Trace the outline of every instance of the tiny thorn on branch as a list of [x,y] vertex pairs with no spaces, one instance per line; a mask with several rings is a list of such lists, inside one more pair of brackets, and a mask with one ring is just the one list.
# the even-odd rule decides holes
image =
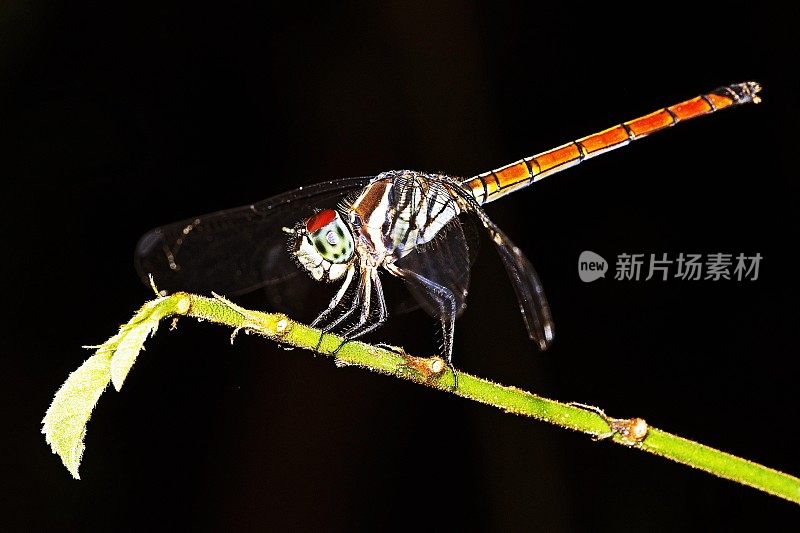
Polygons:
[[435,384],[442,376],[447,367],[443,359],[439,356],[425,357],[418,357],[409,355],[404,352],[400,355],[405,359],[404,363],[408,369],[415,371],[421,377],[421,381],[427,384]]
[[649,430],[649,426],[645,420],[637,417],[624,419],[612,418],[607,415],[603,410],[598,407],[576,402],[569,402],[568,405],[575,406],[596,413],[604,419],[609,427],[609,432],[593,436],[594,440],[605,440],[619,434],[622,440],[622,443],[631,446],[644,442]]

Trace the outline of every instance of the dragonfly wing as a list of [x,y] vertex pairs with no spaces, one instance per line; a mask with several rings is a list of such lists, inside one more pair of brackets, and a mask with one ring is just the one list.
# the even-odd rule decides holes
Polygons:
[[288,235],[282,230],[313,214],[318,209],[334,207],[347,195],[367,185],[371,178],[347,178],[303,187],[254,204],[200,216],[156,228],[146,233],[138,242],[135,252],[135,266],[144,283],[148,283],[151,274],[158,288],[171,292],[181,290],[196,292],[214,291],[228,295],[243,294],[259,288],[287,281],[303,274],[297,267],[287,248]]
[[546,350],[552,342],[554,335],[554,327],[551,314],[542,285],[535,270],[529,260],[525,256],[501,230],[492,224],[493,227],[489,228],[493,240],[513,285],[520,307],[521,312],[530,338],[536,342],[541,350]]
[[[387,297],[387,301],[396,302],[392,307],[391,314],[395,316],[418,310],[421,306],[418,298],[414,295],[412,290],[408,290],[408,284],[405,282],[406,288],[401,291],[395,289],[394,285],[389,281],[383,284],[385,292],[392,293]],[[473,217],[466,217],[459,220],[461,224],[469,259],[469,264],[464,281],[465,288],[468,289],[470,273],[475,262],[481,245],[479,232]],[[444,249],[453,246],[451,242],[440,246],[440,243],[433,243],[439,248]],[[459,313],[464,310],[465,305],[462,305],[462,309]],[[457,252],[456,257],[461,255]],[[449,238],[456,238],[454,235]]]
[[529,260],[525,256],[488,216],[469,191],[464,188],[455,180],[446,176],[440,176],[441,181],[448,185],[452,193],[460,198],[465,209],[475,215],[488,232],[502,260],[514,288],[528,333],[530,338],[536,342],[541,350],[546,350],[552,342],[554,335],[554,326],[542,285],[535,270]]
[[[457,317],[464,309],[469,286],[471,260],[468,245],[460,222],[456,217],[446,225],[432,241],[416,248],[409,254],[395,262],[400,269],[413,272],[450,291],[454,296],[456,305],[455,312]],[[417,303],[432,316],[442,319],[442,314],[449,311],[442,308],[440,299],[433,297],[420,283],[412,283],[404,277],[407,286]]]

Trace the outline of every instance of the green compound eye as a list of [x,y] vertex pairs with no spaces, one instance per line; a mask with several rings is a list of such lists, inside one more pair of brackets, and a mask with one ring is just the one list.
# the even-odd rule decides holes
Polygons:
[[326,209],[314,215],[305,222],[306,229],[310,240],[322,258],[331,263],[346,263],[352,258],[354,250],[354,241],[349,229],[334,209]]

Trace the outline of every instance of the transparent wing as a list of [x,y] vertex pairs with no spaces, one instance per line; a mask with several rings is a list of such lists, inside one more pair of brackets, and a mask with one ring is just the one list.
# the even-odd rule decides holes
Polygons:
[[[454,217],[439,233],[433,241],[417,248],[407,255],[394,263],[401,269],[414,272],[451,292],[456,301],[455,312],[457,317],[465,308],[465,302],[469,287],[472,259],[461,223],[458,219]],[[418,304],[432,316],[441,319],[443,314],[450,311],[442,307],[440,299],[433,296],[420,283],[413,283],[404,277],[409,290]]]
[[546,350],[552,342],[554,335],[554,326],[542,285],[535,270],[530,262],[516,246],[495,226],[493,240],[500,255],[516,293],[522,315],[530,338],[536,342],[541,350]]
[[[466,271],[460,280],[456,281],[456,285],[462,285],[465,290],[469,289],[470,274],[480,248],[480,235],[472,217],[467,217],[459,220],[467,249],[469,265]],[[389,296],[387,296],[387,302],[394,302],[390,314],[396,316],[418,310],[422,305],[418,298],[405,282],[405,288],[401,287]],[[418,249],[420,253],[433,249],[452,253],[453,257],[462,257],[458,243],[450,242],[441,243],[437,241],[443,236],[439,235],[432,243],[423,246]],[[394,288],[390,278],[384,284],[384,289],[387,293],[392,292]],[[420,261],[420,258],[411,258],[407,257],[398,262],[400,266],[404,266],[404,261]],[[457,235],[448,235],[450,239],[458,239]],[[464,310],[466,304],[462,304],[458,314]],[[432,262],[431,258],[422,258],[426,262]],[[426,266],[425,269],[430,270],[431,266]],[[449,232],[449,227],[444,229]]]
[[367,185],[371,178],[361,178],[348,178],[311,185],[278,195],[258,203],[196,217],[156,228],[141,237],[135,249],[135,265],[143,283],[149,283],[148,276],[152,274],[158,288],[171,292],[182,290],[193,292],[215,291],[228,295],[242,294],[304,274],[297,267],[287,249],[288,236],[281,228],[292,226],[318,209],[335,207],[345,196]]
[[541,350],[546,350],[552,342],[554,335],[554,326],[542,285],[535,270],[530,262],[524,255],[488,216],[476,201],[472,194],[461,186],[459,182],[446,176],[440,176],[440,180],[448,185],[452,193],[460,197],[468,208],[479,220],[488,232],[503,262],[505,268],[511,280],[520,306],[520,310],[530,338],[536,342]]

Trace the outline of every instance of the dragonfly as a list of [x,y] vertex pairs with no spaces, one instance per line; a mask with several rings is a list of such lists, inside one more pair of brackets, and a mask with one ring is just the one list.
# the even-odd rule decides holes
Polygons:
[[306,272],[312,280],[340,284],[327,306],[311,324],[323,333],[334,332],[347,342],[377,329],[389,316],[379,271],[383,271],[402,280],[418,305],[441,323],[443,357],[452,369],[455,321],[464,309],[469,288],[471,259],[462,221],[470,218],[487,231],[511,280],[528,335],[542,351],[554,341],[553,319],[539,278],[528,258],[488,216],[483,206],[556,173],[684,121],[743,104],[759,102],[760,84],[753,82],[731,84],[499,168],[464,179],[444,174],[405,170],[384,172],[372,177],[344,178],[302,187],[253,204],[196,217],[155,228],[144,235],[137,244],[134,262],[143,281],[149,285],[152,274],[163,294],[177,290],[197,292],[211,290],[233,296],[264,288],[297,282],[298,273]]

